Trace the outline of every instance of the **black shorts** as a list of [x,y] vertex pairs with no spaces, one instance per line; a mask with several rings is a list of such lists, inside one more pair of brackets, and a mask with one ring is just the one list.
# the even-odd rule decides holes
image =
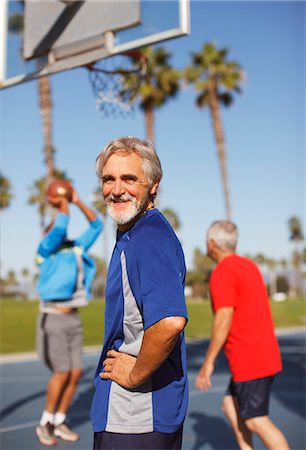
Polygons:
[[227,389],[226,395],[236,396],[240,415],[244,419],[268,415],[269,409],[269,404],[271,388],[274,377],[274,374],[273,376],[240,382],[236,382],[231,380]]
[[179,430],[173,433],[161,433],[155,432],[139,434],[123,434],[108,432],[94,432],[94,441],[93,450],[167,450],[181,450],[182,442],[182,433],[183,429],[182,426]]

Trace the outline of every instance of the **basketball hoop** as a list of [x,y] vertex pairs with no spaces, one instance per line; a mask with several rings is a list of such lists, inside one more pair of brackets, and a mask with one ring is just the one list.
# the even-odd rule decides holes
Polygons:
[[132,51],[110,57],[85,66],[88,71],[90,81],[96,101],[96,106],[104,118],[105,117],[113,116],[114,118],[130,116],[134,111],[134,102],[136,94],[142,78],[146,70],[146,57],[139,51]]

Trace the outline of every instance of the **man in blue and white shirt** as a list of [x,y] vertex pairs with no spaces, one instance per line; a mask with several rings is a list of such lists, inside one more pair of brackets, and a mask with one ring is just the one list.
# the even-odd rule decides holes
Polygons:
[[104,344],[95,377],[95,394],[92,405],[91,415],[94,433],[94,450],[112,450],[120,448],[127,450],[148,449],[181,449],[183,423],[185,418],[188,399],[185,346],[183,332],[187,319],[184,289],[186,268],[182,248],[173,230],[162,214],[155,208],[154,201],[162,174],[160,161],[151,143],[132,137],[126,137],[112,141],[97,157],[97,173],[102,182],[102,193],[108,207],[108,212],[117,225],[117,237],[109,269],[106,290],[105,333]]

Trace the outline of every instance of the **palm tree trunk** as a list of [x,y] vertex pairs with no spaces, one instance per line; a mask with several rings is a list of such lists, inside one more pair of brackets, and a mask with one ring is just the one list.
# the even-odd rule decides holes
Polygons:
[[232,213],[231,208],[230,201],[229,186],[227,169],[226,158],[226,153],[224,136],[222,126],[219,104],[216,93],[216,87],[214,81],[208,89],[209,102],[209,106],[212,119],[213,126],[217,148],[217,152],[220,168],[224,196],[226,215],[226,219],[231,220]]
[[147,139],[154,143],[154,111],[153,107],[147,107],[145,110],[145,115],[146,131],[146,135]]
[[273,298],[274,295],[277,291],[276,276],[275,269],[274,267],[270,267],[269,270],[269,280],[270,292],[270,296]]
[[44,140],[44,151],[45,161],[47,172],[47,181],[51,181],[54,177],[55,168],[54,159],[54,149],[52,143],[52,109],[51,92],[51,88],[50,81],[48,77],[42,77],[38,79],[39,103],[40,111],[42,119],[42,124]]

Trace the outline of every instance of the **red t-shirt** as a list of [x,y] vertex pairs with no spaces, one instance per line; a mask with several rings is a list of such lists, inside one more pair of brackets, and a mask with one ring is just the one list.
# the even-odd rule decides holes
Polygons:
[[210,281],[210,288],[213,308],[214,312],[223,307],[234,307],[233,318],[229,334],[224,347],[232,376],[234,381],[245,381],[272,375],[282,370],[281,356],[277,340],[275,336],[268,295],[260,272],[253,262],[237,255],[232,255],[223,259],[213,271]]

